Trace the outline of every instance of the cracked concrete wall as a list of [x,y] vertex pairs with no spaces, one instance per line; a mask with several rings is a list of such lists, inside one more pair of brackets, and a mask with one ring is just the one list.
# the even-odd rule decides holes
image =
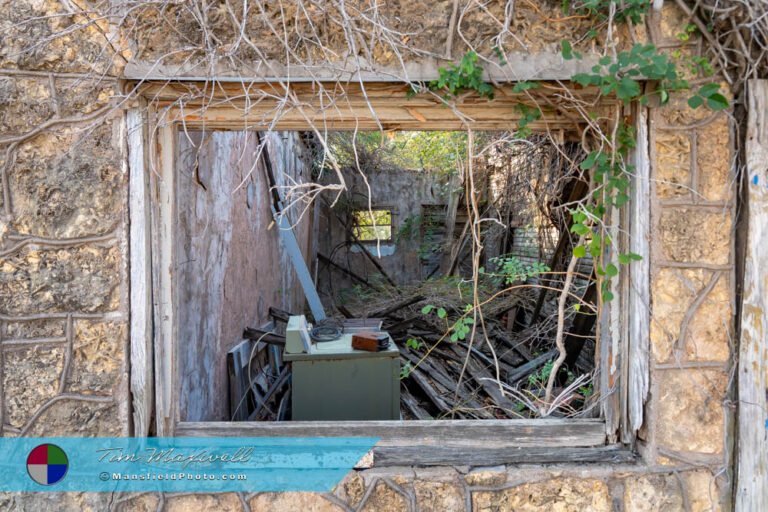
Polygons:
[[[121,93],[115,79],[124,61],[102,51],[104,33],[113,30],[106,20],[87,30],[38,46],[34,53],[20,51],[66,26],[65,1],[0,1],[0,127],[2,182],[0,237],[0,417],[4,436],[33,435],[129,435],[128,330],[127,184],[124,112],[105,107]],[[106,495],[82,493],[0,494],[0,508],[11,510],[292,510],[622,510],[626,511],[657,510],[715,511],[727,509],[733,475],[731,462],[732,414],[731,387],[735,338],[733,330],[734,290],[732,129],[727,115],[688,109],[681,99],[651,113],[653,192],[651,386],[645,426],[640,433],[641,462],[635,465],[525,465],[485,468],[458,467],[373,469],[353,472],[329,494]],[[701,42],[695,37],[683,44],[677,37],[686,27],[687,17],[667,1],[663,13],[650,19],[648,37],[661,47],[700,54]],[[534,17],[526,37],[529,52],[554,46],[565,36]],[[146,57],[169,43],[165,32],[132,47]],[[488,27],[477,12],[475,36],[480,41]],[[431,43],[441,39],[422,27],[422,38]],[[530,19],[531,7],[522,7],[520,16]],[[555,16],[557,7],[547,5],[545,15]]]

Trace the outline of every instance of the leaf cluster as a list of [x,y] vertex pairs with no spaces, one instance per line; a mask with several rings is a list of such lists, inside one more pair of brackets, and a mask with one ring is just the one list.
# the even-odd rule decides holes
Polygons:
[[480,267],[480,273],[484,275],[489,276],[507,285],[526,280],[552,270],[547,265],[541,262],[536,262],[530,265],[525,265],[519,258],[512,256],[500,256],[490,259],[497,270],[493,272],[489,272],[484,268]]
[[478,63],[478,55],[473,51],[468,51],[462,58],[458,64],[453,64],[446,68],[439,68],[439,79],[428,82],[428,89],[435,91],[444,91],[446,99],[454,98],[462,92],[469,90],[473,90],[485,98],[492,99],[494,95],[492,86],[483,80],[483,68]]

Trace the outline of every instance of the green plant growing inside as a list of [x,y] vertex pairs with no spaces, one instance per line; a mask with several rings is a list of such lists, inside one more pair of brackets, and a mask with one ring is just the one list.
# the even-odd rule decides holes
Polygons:
[[406,346],[414,350],[419,350],[424,347],[424,342],[415,338],[408,338],[406,341]]
[[528,376],[528,383],[530,387],[543,387],[547,382],[554,366],[554,361],[550,360],[543,365],[540,369],[533,373]]
[[451,342],[464,341],[469,333],[474,322],[474,318],[466,315],[473,310],[471,303],[465,306],[465,313],[461,316],[452,324],[450,323],[447,312],[444,308],[431,305],[426,305],[421,309],[421,313],[425,315],[430,315],[434,312],[438,318],[444,320],[447,331],[451,333],[449,338]]
[[483,267],[479,268],[480,273],[491,277],[497,285],[505,284],[509,285],[517,282],[524,281],[528,279],[550,271],[550,267],[540,261],[529,265],[524,264],[519,258],[512,256],[499,256],[491,259],[491,261],[497,269],[495,272],[489,272]]
[[408,378],[413,371],[415,369],[410,361],[404,363],[400,370],[400,374],[399,376],[400,380],[402,380]]

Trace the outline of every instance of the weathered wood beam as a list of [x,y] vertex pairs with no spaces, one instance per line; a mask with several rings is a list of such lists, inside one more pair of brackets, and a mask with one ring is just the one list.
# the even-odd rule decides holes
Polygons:
[[741,338],[739,348],[738,389],[738,468],[736,494],[736,511],[741,512],[768,510],[768,441],[766,434],[768,419],[768,318],[768,239],[768,80],[750,80],[748,84],[748,122],[746,140],[748,230],[746,244],[746,261],[744,272],[743,302],[741,313]]
[[[515,93],[509,85],[498,87],[493,101],[476,95],[463,95],[457,101],[456,108],[462,115],[458,116],[453,108],[446,108],[440,98],[429,94],[408,98],[408,86],[403,84],[368,83],[362,89],[359,84],[337,84],[324,95],[319,94],[315,84],[291,84],[288,88],[275,84],[253,84],[244,88],[242,83],[195,84],[172,82],[148,82],[140,85],[140,94],[161,109],[168,109],[167,121],[184,122],[187,127],[205,126],[210,129],[257,129],[306,130],[312,125],[331,130],[377,130],[381,129],[424,130],[503,129],[514,130],[523,116],[517,107],[521,103],[530,103],[531,99],[525,94]],[[536,130],[563,130],[572,132],[585,123],[579,113],[568,109],[568,104],[552,104],[552,85],[528,93],[541,105],[542,117],[528,126]],[[613,99],[601,99],[592,110],[599,122],[610,119],[617,104]],[[587,88],[572,92],[592,103],[597,97],[596,89]],[[184,108],[178,108],[181,100],[185,101]]]
[[479,446],[534,447],[596,447],[604,445],[606,439],[603,421],[594,419],[534,419],[530,420],[444,420],[422,421],[407,420],[387,421],[302,422],[180,422],[177,427],[176,436],[217,437],[317,437],[330,436],[353,437],[380,437],[379,446],[412,446],[426,449],[430,446]]
[[636,456],[632,451],[620,446],[606,446],[598,448],[517,448],[500,446],[486,447],[462,447],[434,446],[428,447],[396,446],[378,447],[374,447],[374,466],[403,466],[407,465],[428,466],[456,465],[485,466],[533,463],[541,464],[554,463],[630,463],[636,461]]
[[132,109],[127,112],[126,121],[129,176],[130,254],[131,269],[130,276],[130,308],[131,314],[130,343],[130,378],[133,412],[133,431],[131,435],[140,437],[149,435],[154,402],[153,367],[152,292],[151,247],[150,236],[151,228],[146,143],[146,120],[140,109]]

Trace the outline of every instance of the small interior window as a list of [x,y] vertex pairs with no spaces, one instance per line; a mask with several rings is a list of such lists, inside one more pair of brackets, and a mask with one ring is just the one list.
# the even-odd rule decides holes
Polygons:
[[357,239],[362,242],[387,242],[392,241],[393,226],[392,223],[392,211],[388,209],[362,209],[353,212],[354,229],[354,233]]

